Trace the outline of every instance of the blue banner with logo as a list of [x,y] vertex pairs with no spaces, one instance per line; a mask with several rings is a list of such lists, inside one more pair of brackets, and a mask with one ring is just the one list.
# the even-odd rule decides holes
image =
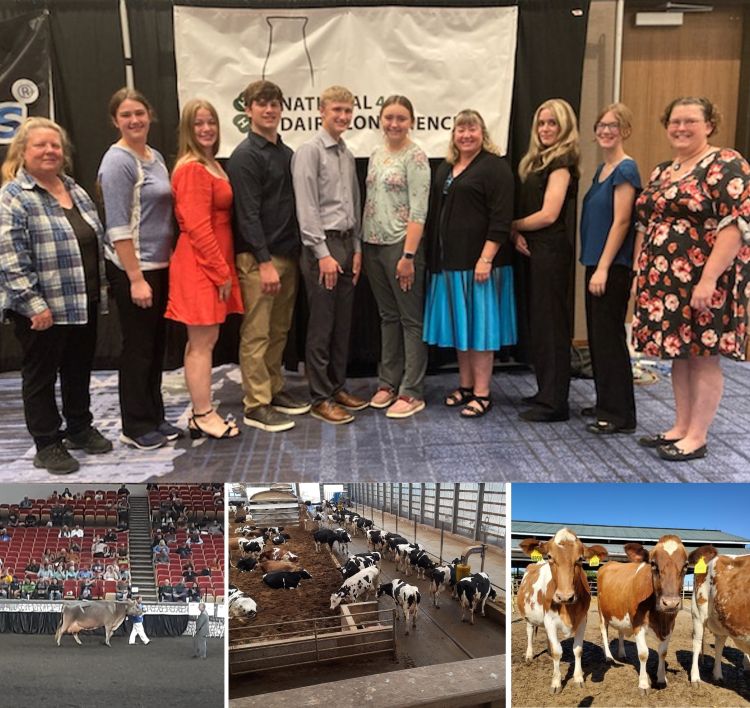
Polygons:
[[0,162],[4,159],[8,145],[27,116],[50,116],[50,45],[49,12],[45,10],[37,13],[31,13],[0,21]]

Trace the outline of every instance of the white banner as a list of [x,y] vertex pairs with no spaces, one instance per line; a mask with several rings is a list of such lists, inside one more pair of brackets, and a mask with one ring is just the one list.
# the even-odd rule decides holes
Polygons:
[[322,90],[333,84],[347,86],[355,96],[355,110],[352,128],[344,139],[357,157],[367,157],[382,139],[377,125],[381,102],[392,93],[408,96],[414,105],[417,119],[413,136],[431,158],[445,156],[453,117],[460,109],[473,108],[483,114],[492,138],[504,151],[507,145],[516,49],[517,7],[457,8],[399,7],[356,7],[284,9],[214,8],[174,6],[175,51],[180,105],[197,96],[211,101],[219,112],[222,130],[221,158],[228,156],[249,130],[240,95],[248,83],[263,77],[280,85],[285,97],[281,131],[286,142],[294,148],[309,139],[320,127],[318,97]]

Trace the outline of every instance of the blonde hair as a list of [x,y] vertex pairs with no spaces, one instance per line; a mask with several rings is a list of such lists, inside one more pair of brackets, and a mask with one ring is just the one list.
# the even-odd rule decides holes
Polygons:
[[594,122],[594,130],[596,130],[596,126],[608,112],[612,112],[618,121],[620,134],[623,140],[627,139],[631,135],[632,129],[632,121],[633,115],[631,110],[623,102],[614,102],[601,109]]
[[59,134],[63,152],[63,163],[60,174],[71,169],[71,145],[65,130],[55,122],[45,117],[29,117],[22,123],[10,144],[0,172],[3,184],[15,179],[19,169],[23,166],[24,154],[30,133],[35,130],[42,129],[49,129],[54,130]]
[[[528,150],[519,163],[518,172],[521,180],[525,181],[531,172],[541,172],[555,160],[565,156],[569,158],[570,165],[577,171],[580,158],[579,135],[575,113],[569,103],[562,99],[548,99],[538,107],[533,117]],[[540,141],[537,127],[542,110],[550,110],[559,127],[559,133],[556,141],[552,146],[546,147]]]
[[320,108],[322,109],[329,102],[338,102],[354,104],[354,96],[350,90],[342,86],[335,85],[327,88],[323,91],[320,97]]
[[194,122],[198,111],[204,109],[208,111],[216,122],[217,137],[211,150],[214,156],[218,153],[220,142],[220,131],[218,115],[213,105],[205,99],[191,99],[184,107],[180,119],[178,130],[178,146],[177,165],[189,160],[194,160],[203,164],[207,163],[205,155],[195,136]]
[[490,137],[484,120],[478,111],[471,109],[463,109],[454,117],[454,125],[451,131],[450,139],[446,161],[450,164],[455,164],[459,158],[459,153],[454,140],[456,128],[463,125],[480,125],[482,133],[482,150],[498,155],[502,154],[500,150]]

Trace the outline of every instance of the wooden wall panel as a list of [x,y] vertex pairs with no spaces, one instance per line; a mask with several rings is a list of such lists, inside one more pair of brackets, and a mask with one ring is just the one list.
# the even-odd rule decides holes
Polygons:
[[670,149],[659,117],[664,108],[673,98],[683,95],[707,96],[717,103],[723,116],[723,122],[713,144],[734,147],[738,102],[743,23],[742,7],[717,7],[710,13],[685,13],[682,27],[635,27],[635,10],[626,7],[623,32],[622,99],[634,112],[633,134],[627,144],[627,151],[638,163],[644,181],[655,164],[670,158]]

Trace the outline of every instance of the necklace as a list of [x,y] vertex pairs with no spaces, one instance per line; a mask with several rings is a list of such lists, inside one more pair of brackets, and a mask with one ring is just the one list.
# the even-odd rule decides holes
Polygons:
[[712,148],[709,146],[703,149],[698,153],[691,156],[681,161],[677,159],[672,163],[671,167],[673,171],[678,171],[689,163],[697,163],[703,157],[704,153],[706,153]]

